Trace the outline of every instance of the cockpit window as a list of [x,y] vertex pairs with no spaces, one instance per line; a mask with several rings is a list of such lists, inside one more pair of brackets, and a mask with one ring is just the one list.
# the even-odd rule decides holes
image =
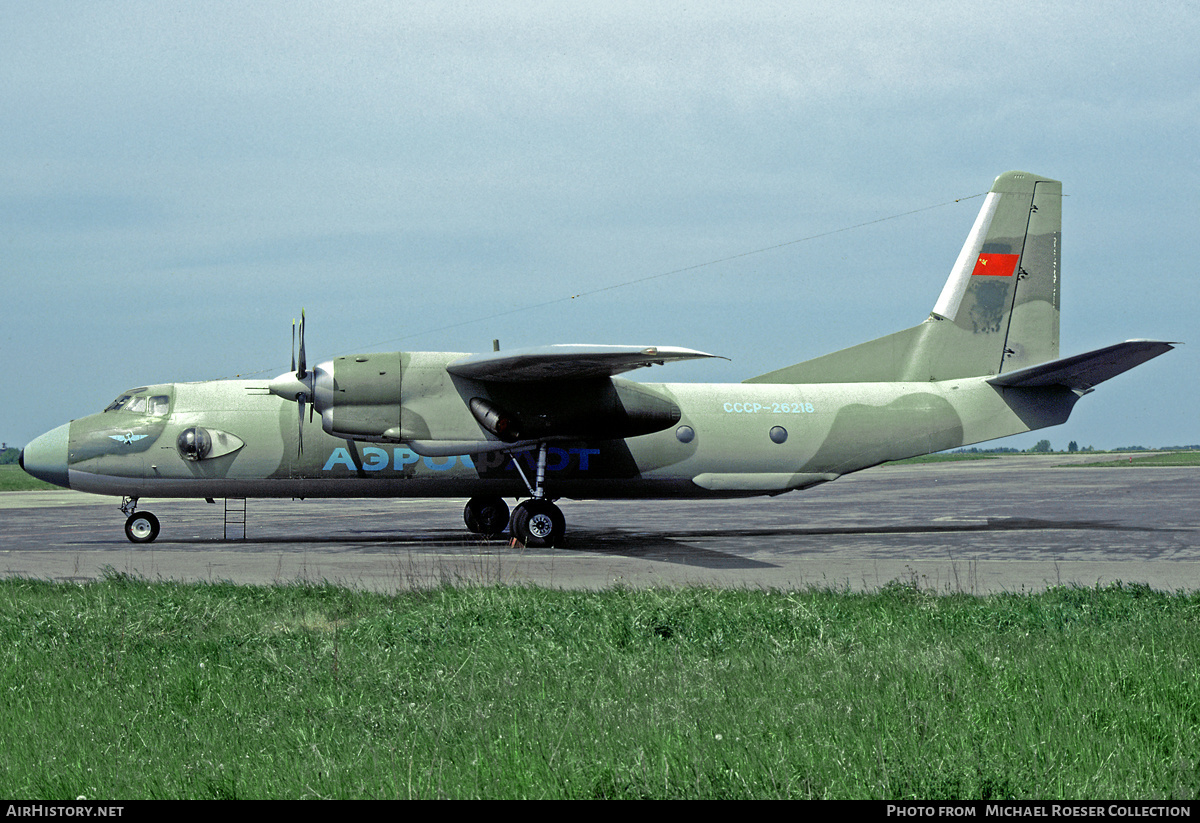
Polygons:
[[156,416],[165,416],[169,413],[170,395],[155,395],[151,396],[128,394],[123,394],[105,408],[103,412],[121,411],[145,414]]

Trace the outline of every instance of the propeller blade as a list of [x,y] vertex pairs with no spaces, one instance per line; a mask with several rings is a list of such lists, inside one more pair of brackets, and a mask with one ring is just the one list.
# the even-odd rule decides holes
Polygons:
[[299,361],[298,370],[296,373],[298,378],[302,378],[307,374],[306,363],[305,337],[304,333],[305,329],[305,313],[302,308],[299,332]]
[[297,400],[299,413],[298,420],[298,448],[297,455],[300,456],[303,452],[303,436],[305,403],[305,395],[297,395]]
[[292,326],[291,360],[291,371],[296,372],[296,322],[293,317]]

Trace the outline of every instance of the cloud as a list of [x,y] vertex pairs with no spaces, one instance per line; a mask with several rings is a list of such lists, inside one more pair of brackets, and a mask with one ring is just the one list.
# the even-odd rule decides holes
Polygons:
[[[24,313],[9,331],[14,361],[72,364],[82,348],[115,370],[69,389],[108,397],[127,383],[224,374],[286,351],[287,323],[302,304],[336,349],[403,336],[405,346],[469,348],[498,334],[544,344],[568,337],[689,345],[735,356],[736,368],[761,371],[919,321],[927,312],[975,212],[970,204],[926,213],[697,270],[693,266],[978,193],[1008,167],[1061,177],[1072,197],[1065,208],[1067,297],[1086,304],[1085,320],[1064,314],[1064,330],[1139,337],[1192,322],[1165,290],[1144,305],[1121,286],[1133,271],[1177,292],[1189,266],[1180,239],[1193,233],[1199,60],[1193,45],[1199,27],[1183,3],[928,3],[918,9],[884,3],[633,4],[189,3],[4,5],[0,137],[0,265],[7,299]],[[685,272],[470,328],[412,338],[412,332],[677,270]],[[131,356],[127,335],[105,334],[105,322],[146,324],[149,343]],[[189,334],[185,361],[154,334],[174,328]],[[44,421],[30,415],[10,437],[35,435]],[[731,303],[751,323],[723,329]],[[50,288],[57,311],[41,316]]]

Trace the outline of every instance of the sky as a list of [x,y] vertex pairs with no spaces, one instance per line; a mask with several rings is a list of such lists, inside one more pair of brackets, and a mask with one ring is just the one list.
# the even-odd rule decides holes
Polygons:
[[1166,446],[1198,443],[1197,265],[1189,248],[1200,228],[1200,12],[1187,2],[865,2],[710,3],[128,2],[0,4],[0,335],[8,398],[0,414],[0,439],[16,447],[68,420],[98,411],[125,389],[149,383],[276,375],[289,369],[292,321],[304,307],[309,362],[357,352],[415,350],[473,352],[562,342],[686,346],[730,358],[657,367],[637,377],[666,382],[732,382],[921,323],[931,310],[978,209],[995,175],[1016,168],[1064,181],[1061,353],[1066,356],[1136,337],[1188,344],[1103,385],[1078,404],[1068,424],[992,445]]

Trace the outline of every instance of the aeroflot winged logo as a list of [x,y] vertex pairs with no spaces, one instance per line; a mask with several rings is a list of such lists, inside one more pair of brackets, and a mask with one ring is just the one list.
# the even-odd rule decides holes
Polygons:
[[1013,275],[1020,255],[1013,254],[981,253],[978,258],[971,275],[979,275],[1008,277]]
[[130,432],[128,432],[122,435],[109,435],[109,438],[125,445],[130,445],[134,442],[139,441],[149,435],[142,434],[135,435]]

